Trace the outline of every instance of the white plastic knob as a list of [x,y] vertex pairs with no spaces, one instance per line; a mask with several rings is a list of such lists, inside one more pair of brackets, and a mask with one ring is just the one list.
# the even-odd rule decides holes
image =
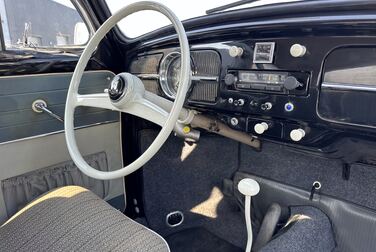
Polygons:
[[240,47],[235,46],[231,46],[229,49],[229,55],[232,57],[240,57],[243,53],[243,49]]
[[299,141],[305,136],[306,132],[302,129],[295,129],[290,132],[290,137],[293,141],[297,142]]
[[307,50],[306,47],[300,44],[295,44],[291,46],[290,51],[291,56],[296,57],[303,57],[306,53]]
[[238,125],[239,121],[236,117],[234,117],[230,119],[230,121],[231,125],[235,126]]
[[262,134],[267,130],[268,130],[269,127],[267,123],[263,122],[255,124],[254,129],[254,131],[258,134]]
[[246,196],[254,196],[258,194],[260,190],[260,187],[257,181],[254,180],[249,178],[244,178],[246,179],[243,179],[239,182],[238,187],[239,192]]

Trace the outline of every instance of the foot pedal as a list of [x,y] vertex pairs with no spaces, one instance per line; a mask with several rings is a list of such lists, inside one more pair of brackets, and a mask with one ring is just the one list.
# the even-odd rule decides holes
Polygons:
[[224,180],[223,178],[222,185],[222,192],[225,196],[229,196],[230,197],[234,195],[234,184],[232,180],[225,178]]
[[264,246],[271,240],[277,226],[279,220],[281,216],[282,210],[281,206],[277,203],[273,203],[268,209],[266,214],[263,219],[261,226],[253,247],[251,251],[258,251]]
[[175,227],[181,225],[183,223],[184,219],[184,214],[180,211],[176,211],[169,213],[166,217],[166,222],[167,226],[171,227]]

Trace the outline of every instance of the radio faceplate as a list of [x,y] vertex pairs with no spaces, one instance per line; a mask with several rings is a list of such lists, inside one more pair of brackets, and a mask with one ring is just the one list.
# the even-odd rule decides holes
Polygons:
[[269,93],[289,94],[294,95],[306,95],[309,81],[310,74],[303,72],[277,71],[251,70],[229,70],[225,78],[225,81],[228,86],[240,91],[258,92]]

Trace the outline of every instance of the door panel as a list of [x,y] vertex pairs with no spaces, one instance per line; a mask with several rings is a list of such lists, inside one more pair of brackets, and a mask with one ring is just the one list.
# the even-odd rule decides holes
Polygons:
[[[37,174],[40,169],[53,166],[71,160],[66,145],[62,123],[44,113],[37,113],[32,110],[32,102],[37,99],[42,99],[46,101],[50,110],[63,117],[67,91],[72,73],[54,74],[29,75],[0,78],[0,181],[22,175]],[[88,108],[81,108],[76,111],[75,121],[77,142],[82,155],[84,156],[101,153],[105,154],[107,164],[99,168],[113,170],[122,168],[121,142],[119,113],[107,110]],[[85,72],[81,85],[80,93],[88,93],[103,92],[115,74],[105,71]],[[101,195],[106,201],[124,194],[123,179],[102,182],[97,180],[98,185],[106,183],[106,193]],[[0,195],[0,224],[9,217],[7,212],[3,194],[4,184],[2,184]],[[69,183],[62,178],[57,186]]]
[[[49,109],[63,118],[66,97],[72,73],[59,73],[57,74],[51,74],[29,75],[5,77],[0,77],[0,142],[4,142],[37,135],[63,130],[63,124],[45,113],[37,113],[32,110],[32,103],[38,99],[42,99],[46,102]],[[75,125],[77,127],[110,121],[119,121],[119,113],[102,109],[83,107],[76,110]],[[102,92],[109,84],[114,75],[111,71],[91,71],[84,74],[80,86],[79,92],[85,94]]]

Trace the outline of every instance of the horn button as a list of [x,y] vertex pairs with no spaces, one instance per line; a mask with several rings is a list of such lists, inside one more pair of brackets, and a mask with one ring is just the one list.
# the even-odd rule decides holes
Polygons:
[[108,89],[108,93],[110,98],[113,102],[116,102],[120,100],[124,95],[127,91],[128,87],[128,81],[121,76],[122,75],[118,75],[114,77],[114,78],[111,82]]

